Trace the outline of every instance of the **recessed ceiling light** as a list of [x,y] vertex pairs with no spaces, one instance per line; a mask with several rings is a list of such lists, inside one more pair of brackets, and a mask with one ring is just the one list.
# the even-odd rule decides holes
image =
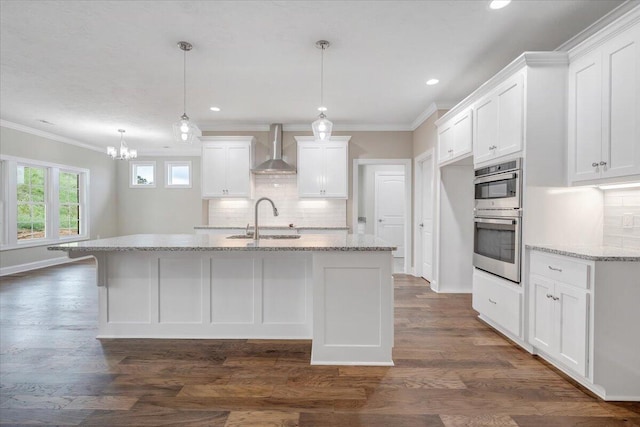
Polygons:
[[425,83],[428,85],[434,85],[440,82],[438,81],[440,80],[433,78],[431,79],[430,79]]
[[210,110],[215,112],[219,112],[222,110],[220,109],[222,108],[218,107],[213,106],[215,107],[210,107]]
[[505,7],[510,4],[511,0],[491,0],[489,4],[489,8],[495,10],[501,9]]

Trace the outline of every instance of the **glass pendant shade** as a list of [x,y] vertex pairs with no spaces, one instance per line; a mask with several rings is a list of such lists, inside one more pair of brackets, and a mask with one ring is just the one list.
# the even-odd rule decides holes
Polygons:
[[194,124],[190,122],[189,117],[185,115],[183,115],[180,120],[173,125],[174,135],[175,140],[180,143],[190,144],[193,143],[194,138],[198,133],[198,128]]
[[332,126],[333,126],[332,122],[327,119],[324,113],[321,113],[318,119],[312,123],[312,128],[315,139],[318,140],[325,141],[330,139],[332,131]]

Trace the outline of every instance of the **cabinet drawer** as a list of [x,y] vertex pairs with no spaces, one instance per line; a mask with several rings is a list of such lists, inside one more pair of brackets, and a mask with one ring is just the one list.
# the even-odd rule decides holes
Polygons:
[[589,265],[561,256],[543,253],[536,251],[532,251],[530,258],[530,272],[554,280],[575,286],[584,289],[588,289],[589,285]]
[[503,284],[500,279],[487,273],[475,270],[473,277],[473,293],[472,304],[474,309],[495,322],[511,333],[516,336],[521,337],[521,290],[514,287],[517,285]]

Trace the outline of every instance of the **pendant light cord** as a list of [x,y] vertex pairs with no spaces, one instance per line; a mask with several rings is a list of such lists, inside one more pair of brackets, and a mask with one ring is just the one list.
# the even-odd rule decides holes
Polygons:
[[[320,107],[324,109],[323,92],[324,71],[324,52],[325,48],[324,43],[321,48],[321,83],[320,87],[321,95],[321,103]],[[323,113],[323,111],[320,112]]]
[[186,50],[183,50],[183,114],[186,115]]

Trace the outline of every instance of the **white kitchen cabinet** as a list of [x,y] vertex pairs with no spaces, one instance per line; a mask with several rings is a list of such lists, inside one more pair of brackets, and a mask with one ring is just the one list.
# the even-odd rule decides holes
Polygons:
[[202,198],[221,198],[225,197],[246,198],[251,198],[251,169],[253,161],[254,146],[255,142],[253,137],[201,137],[202,145]]
[[297,144],[298,193],[300,198],[348,198],[348,138],[342,140],[335,138],[327,142],[321,142],[296,136]]
[[634,26],[619,34],[598,47],[572,61],[569,67],[569,102],[568,125],[569,179],[572,183],[586,181],[610,180],[614,178],[640,175],[640,22]]
[[[567,284],[553,280],[540,274],[546,271],[533,270],[529,281],[530,293],[530,332],[529,339],[531,344],[584,377],[587,375],[586,369],[588,345],[587,327],[588,323],[588,303],[589,295],[588,291],[572,284]],[[558,265],[552,261],[548,265]]]
[[438,127],[438,163],[441,165],[455,161],[471,153],[472,149],[472,110],[468,109],[462,113]]
[[519,71],[507,79],[475,104],[473,108],[474,113],[473,122],[474,126],[473,139],[474,163],[479,164],[490,160],[521,151],[523,147],[524,129],[524,71]]
[[532,348],[532,352],[541,356],[605,400],[617,400],[636,401],[640,399],[640,373],[639,369],[640,339],[636,327],[640,322],[640,313],[636,305],[640,297],[640,262],[635,251],[629,251],[628,255],[621,254],[625,249],[601,248],[597,247],[563,255],[548,252],[541,249],[529,249],[529,274],[526,286],[529,294],[528,341]]
[[523,298],[521,285],[519,285],[478,269],[474,269],[473,278],[472,305],[473,309],[479,312],[482,319],[489,322],[495,327],[512,338],[518,339],[522,339],[523,335],[523,315],[522,304]]

